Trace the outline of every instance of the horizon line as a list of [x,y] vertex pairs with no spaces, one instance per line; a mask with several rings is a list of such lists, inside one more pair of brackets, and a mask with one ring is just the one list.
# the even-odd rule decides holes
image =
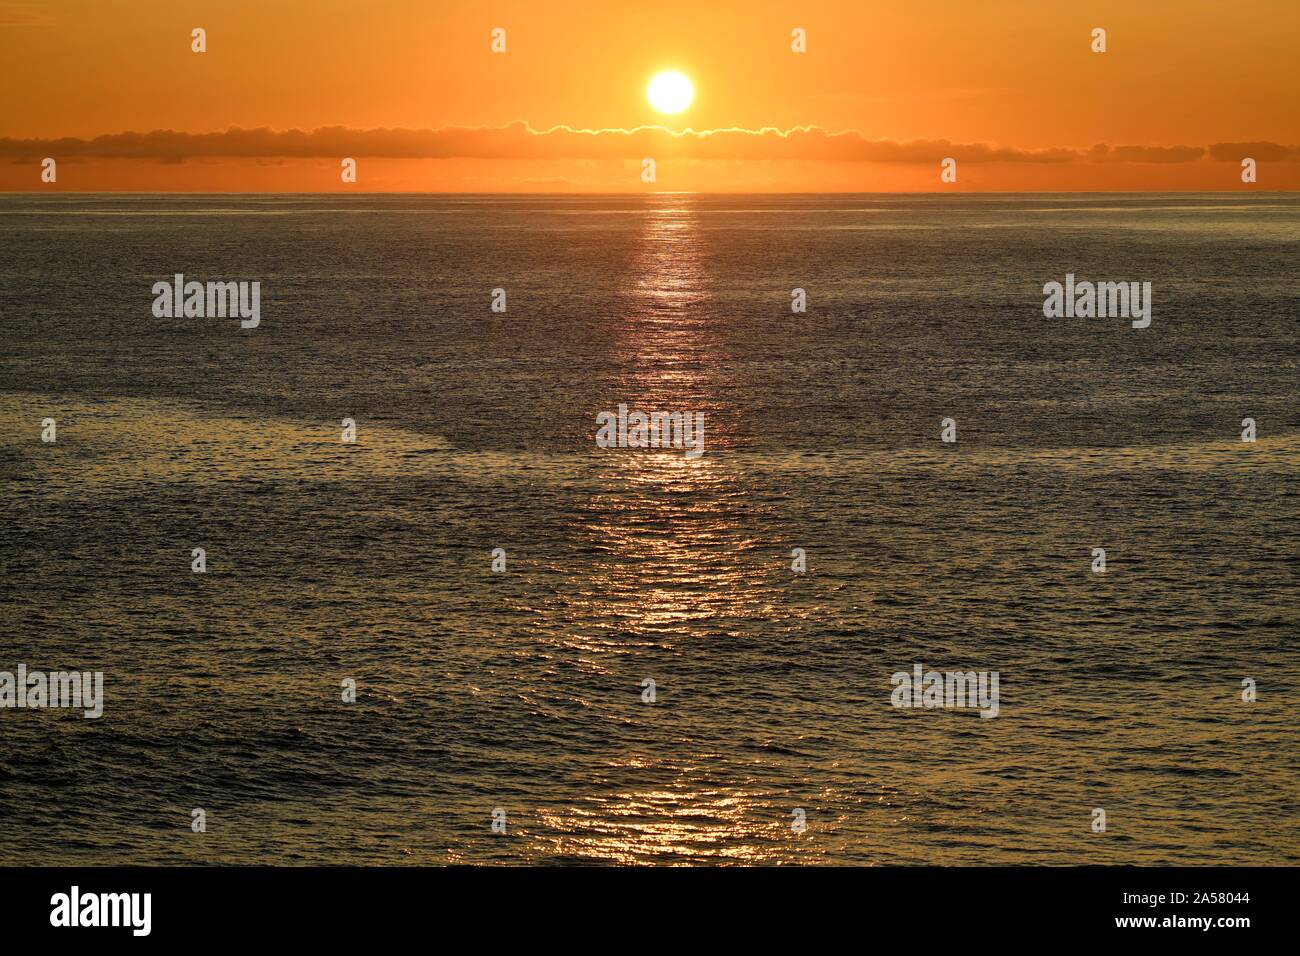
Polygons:
[[949,197],[1045,195],[1284,195],[1300,194],[1300,189],[1199,189],[1069,190],[1047,189],[1003,190],[971,190],[961,191],[940,189],[906,190],[765,190],[761,189],[715,190],[381,190],[356,190],[129,190],[125,189],[71,190],[51,188],[46,184],[28,189],[0,190],[0,196],[25,196],[41,193],[65,196],[127,195],[250,196],[347,196],[360,197],[393,196],[667,196],[675,195],[718,196],[753,195],[794,196],[888,196],[935,195]]

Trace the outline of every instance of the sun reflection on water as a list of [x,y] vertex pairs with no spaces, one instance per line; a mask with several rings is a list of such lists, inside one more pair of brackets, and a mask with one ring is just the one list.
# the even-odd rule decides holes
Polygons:
[[[599,556],[560,608],[564,638],[563,654],[616,661],[611,667],[634,687],[643,673],[667,674],[674,666],[692,670],[691,658],[713,656],[744,619],[769,621],[776,617],[772,566],[743,527],[754,506],[744,480],[725,453],[732,447],[737,410],[729,404],[729,347],[710,323],[712,291],[702,244],[698,199],[689,195],[648,196],[641,239],[630,266],[624,314],[616,318],[609,358],[618,370],[617,390],[603,407],[705,414],[705,454],[689,460],[682,449],[605,449],[593,460],[601,491],[591,496],[579,518],[579,538]],[[788,834],[747,771],[719,780],[711,742],[681,732],[667,748],[653,742],[666,731],[662,711],[640,703],[628,708],[612,704],[626,736],[610,760],[609,775],[562,810],[546,810],[543,821],[557,836],[556,853],[627,863],[663,858],[757,861],[788,849]]]
[[634,409],[705,413],[705,454],[691,460],[679,449],[620,449],[604,453],[598,464],[610,491],[590,502],[586,531],[607,549],[612,559],[592,588],[597,618],[619,619],[622,630],[663,641],[690,636],[689,624],[721,617],[763,614],[746,589],[745,576],[733,559],[755,546],[743,536],[738,520],[747,496],[742,483],[721,452],[730,446],[735,410],[725,403],[726,347],[708,322],[711,293],[701,247],[698,199],[688,194],[649,196],[639,252],[633,264],[631,307],[614,338],[613,357],[624,370],[618,399]]
[[565,835],[554,838],[554,855],[584,858],[622,864],[670,863],[678,856],[682,864],[703,862],[732,863],[759,863],[787,855],[790,844],[783,826],[768,814],[762,794],[713,789],[690,792],[673,789],[649,789],[632,793],[620,793],[598,805],[559,813],[542,813],[541,823]]

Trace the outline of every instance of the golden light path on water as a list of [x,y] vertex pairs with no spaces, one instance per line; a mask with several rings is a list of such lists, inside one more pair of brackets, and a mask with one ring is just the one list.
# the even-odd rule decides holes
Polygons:
[[[617,319],[611,358],[627,371],[616,397],[631,409],[705,414],[705,454],[691,460],[679,449],[608,451],[597,461],[612,490],[588,503],[585,534],[608,551],[574,612],[604,623],[607,639],[573,638],[568,651],[592,657],[635,649],[661,657],[660,672],[666,675],[727,619],[769,619],[773,610],[740,556],[756,548],[733,518],[748,495],[723,451],[732,446],[735,409],[726,406],[726,348],[709,324],[711,291],[702,253],[698,201],[691,195],[649,196],[637,255],[630,268],[631,308]],[[681,733],[684,721],[667,721],[645,704],[631,718],[646,725],[645,743],[613,758],[620,768],[669,782],[663,785],[599,795],[563,812],[543,811],[542,821],[560,835],[556,851],[565,855],[623,863],[708,859],[762,861],[761,843],[787,844],[790,828],[769,807],[760,787],[719,785],[710,765],[718,756],[678,738],[671,747],[657,748],[653,741],[658,733]]]

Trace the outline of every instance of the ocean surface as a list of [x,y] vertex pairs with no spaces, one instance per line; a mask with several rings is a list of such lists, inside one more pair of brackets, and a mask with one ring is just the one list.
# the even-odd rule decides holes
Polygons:
[[[1300,196],[1238,192],[1220,195],[453,196],[2,195],[0,212],[0,669],[104,671],[103,718],[66,710],[0,709],[0,864],[305,863],[1222,864],[1300,864],[1300,322]],[[596,447],[596,415],[619,407],[705,413],[705,453]],[[155,318],[152,285],[178,273],[193,281],[260,281],[261,325],[245,331],[235,318]],[[891,707],[891,675],[914,668],[1000,673],[1000,713]],[[1126,318],[1044,318],[1043,284],[1077,279],[1151,282],[1152,325],[1139,331]],[[191,549],[206,549],[207,573],[191,572]],[[942,419],[955,419],[958,442],[940,442]],[[357,443],[341,442],[342,419],[356,419]],[[40,441],[45,417],[57,419],[57,442]],[[806,290],[807,313],[791,314],[794,288]],[[1106,548],[1107,573],[1092,573],[1095,547]],[[506,289],[506,312],[490,311],[494,288]]]

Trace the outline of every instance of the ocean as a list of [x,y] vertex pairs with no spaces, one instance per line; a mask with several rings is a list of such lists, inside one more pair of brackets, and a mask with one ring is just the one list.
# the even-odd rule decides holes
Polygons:
[[[103,671],[103,712],[0,707],[0,862],[8,864],[1299,864],[1300,356],[1297,339],[1300,196],[1243,194],[446,196],[15,194],[0,195],[0,671]],[[1074,280],[1151,282],[1151,326],[1137,329],[1125,317],[1044,317],[1044,283]],[[704,450],[598,447],[597,416],[619,408],[704,414]],[[923,670],[998,672],[999,710],[894,707],[892,674]],[[187,280],[260,282],[260,319],[155,317],[153,285]]]

